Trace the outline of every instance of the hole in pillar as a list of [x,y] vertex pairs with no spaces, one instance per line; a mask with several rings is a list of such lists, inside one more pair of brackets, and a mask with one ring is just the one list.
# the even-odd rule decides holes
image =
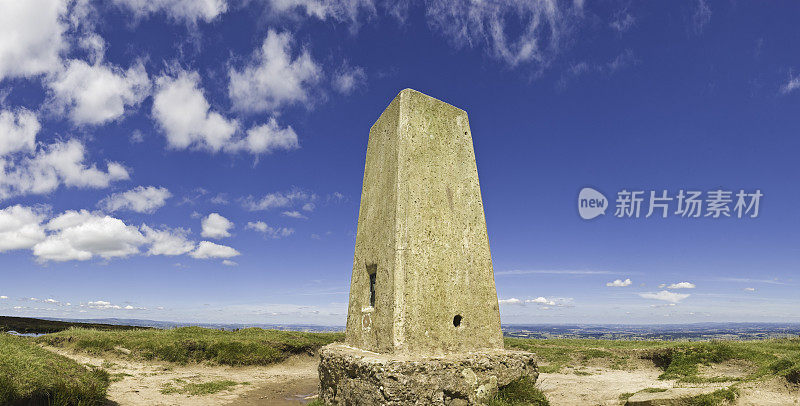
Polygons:
[[377,265],[367,265],[367,272],[369,276],[369,305],[374,308],[376,300],[376,283],[377,269]]
[[454,327],[459,327],[461,323],[462,319],[462,316],[460,315],[456,315],[453,319],[453,323]]

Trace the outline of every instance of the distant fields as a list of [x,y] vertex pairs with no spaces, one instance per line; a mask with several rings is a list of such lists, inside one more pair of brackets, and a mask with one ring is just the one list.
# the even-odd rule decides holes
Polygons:
[[52,333],[68,329],[72,327],[79,327],[96,329],[101,330],[127,330],[145,327],[138,327],[117,325],[93,323],[84,323],[55,321],[30,318],[4,316],[0,316],[0,332],[9,331],[15,331],[19,333],[40,333],[38,334]]
[[89,405],[104,404],[109,380],[108,373],[100,369],[90,370],[70,359],[53,353],[39,347],[29,339],[0,333],[0,404]]
[[81,328],[74,328],[36,338],[35,342],[100,355],[111,353],[120,356],[148,360],[155,360],[179,363],[206,362],[214,364],[238,366],[251,365],[267,365],[280,362],[295,354],[304,354],[313,355],[321,346],[344,339],[344,333],[308,333],[251,328],[234,331],[215,330],[198,327],[182,327],[168,330],[150,329],[145,330],[103,331]]

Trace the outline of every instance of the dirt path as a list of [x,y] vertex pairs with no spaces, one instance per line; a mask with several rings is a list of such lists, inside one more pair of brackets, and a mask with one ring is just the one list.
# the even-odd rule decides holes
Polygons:
[[[132,361],[114,357],[105,358],[52,347],[44,348],[73,359],[80,363],[105,368],[112,376],[112,382],[108,391],[108,398],[114,403],[122,405],[300,405],[308,402],[310,397],[317,393],[317,371],[318,359],[310,356],[296,356],[280,364],[264,367],[237,367],[194,365],[181,366],[168,363]],[[236,385],[216,393],[204,395],[193,395],[177,393],[161,393],[165,387],[181,388],[187,384],[199,384],[224,380],[236,382]]]

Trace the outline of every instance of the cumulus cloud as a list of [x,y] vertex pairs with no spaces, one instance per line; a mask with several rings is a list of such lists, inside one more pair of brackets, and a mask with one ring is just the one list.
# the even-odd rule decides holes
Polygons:
[[297,188],[293,188],[287,192],[278,192],[268,193],[259,199],[249,196],[241,201],[243,205],[247,210],[253,211],[266,210],[276,208],[283,208],[290,207],[296,204],[304,204],[316,200],[316,194]]
[[228,237],[232,234],[228,231],[235,226],[232,222],[217,213],[211,213],[201,221],[202,229],[201,235],[204,237],[218,239]]
[[185,254],[195,249],[196,244],[188,239],[189,230],[178,228],[166,228],[159,230],[154,229],[144,224],[141,228],[150,245],[146,255],[159,255],[172,256]]
[[546,66],[560,49],[571,31],[570,22],[582,15],[582,2],[537,1],[515,2],[478,2],[470,0],[432,0],[427,3],[426,12],[430,26],[446,35],[457,47],[485,47],[490,55],[513,67],[525,63],[535,63],[541,66]]
[[201,241],[196,249],[190,253],[190,256],[197,259],[222,258],[229,258],[241,255],[238,251],[231,247],[207,241]]
[[68,5],[67,1],[61,0],[2,0],[0,4],[0,81],[6,78],[21,77],[29,77],[54,71],[60,66],[60,54],[67,49],[68,45],[63,36],[68,27],[65,17]]
[[210,110],[210,106],[199,86],[200,78],[196,72],[183,72],[179,73],[177,77],[161,76],[156,81],[156,91],[153,101],[152,113],[159,125],[166,135],[169,146],[176,149],[197,148],[216,152],[228,144],[239,126],[235,120],[227,120],[220,114]]
[[150,81],[144,67],[141,63],[135,64],[125,72],[116,67],[99,64],[91,65],[81,60],[70,60],[64,70],[59,72],[47,83],[53,95],[56,105],[59,109],[68,110],[71,121],[76,124],[102,124],[122,117],[126,107],[137,106],[150,92]]
[[36,115],[30,111],[25,109],[20,109],[15,111],[4,110],[0,111],[0,157],[10,153],[21,152],[33,152],[35,149],[35,138],[41,127]]
[[498,300],[499,304],[504,305],[516,305],[523,304],[523,301],[519,299],[515,298],[511,297],[513,298],[505,299],[500,299]]
[[357,88],[363,85],[366,81],[366,74],[363,68],[356,66],[357,67],[352,67],[345,65],[334,74],[332,82],[333,88],[339,92],[346,95],[352,93]]
[[678,282],[680,283],[675,283],[667,285],[665,289],[692,289],[696,287],[696,285],[692,283],[688,282]]
[[607,287],[624,287],[629,286],[633,283],[630,279],[620,280],[622,279],[617,279],[612,282],[605,283]]
[[103,171],[95,166],[84,163],[86,154],[84,145],[78,140],[73,139],[68,141],[59,141],[41,148],[34,154],[17,159],[0,157],[0,199],[27,194],[43,194],[51,192],[58,188],[61,184],[82,188],[104,188],[114,181],[128,179],[129,175],[127,171],[120,163],[114,162],[107,163],[107,170]]
[[283,210],[282,215],[287,217],[299,219],[305,219],[309,218],[298,211],[294,210],[291,211],[284,211]]
[[236,109],[247,112],[256,112],[273,111],[285,105],[308,102],[312,86],[318,82],[322,75],[321,67],[313,60],[307,49],[303,49],[296,58],[292,57],[291,45],[293,40],[289,32],[278,33],[270,29],[260,49],[255,52],[250,62],[241,70],[231,67],[228,72],[229,78],[228,94]]
[[0,210],[0,252],[21,249],[28,249],[45,239],[45,231],[41,224],[45,217],[42,212],[32,208],[16,205]]
[[291,150],[299,148],[298,137],[294,130],[289,126],[281,128],[274,117],[265,124],[253,127],[248,130],[246,137],[240,139],[225,146],[227,152],[246,151],[255,154],[270,153],[276,150]]
[[255,222],[248,222],[245,228],[259,232],[264,234],[268,237],[276,239],[290,236],[294,233],[294,229],[290,228],[282,227],[275,228],[270,226],[262,221],[257,221]]
[[172,196],[168,189],[161,187],[148,186],[148,187],[139,186],[125,192],[115,193],[100,201],[98,205],[107,211],[112,212],[120,210],[128,210],[140,213],[153,213],[159,208],[164,206],[167,199]]
[[138,17],[146,17],[152,14],[163,13],[173,20],[194,24],[201,20],[208,23],[227,11],[227,4],[226,0],[112,0],[119,6],[128,9]]
[[77,211],[69,210],[49,221],[46,225],[46,229],[52,232],[45,240],[36,244],[33,248],[33,252],[39,261],[61,261],[76,260],[85,261],[97,256],[107,259],[130,256],[139,252],[138,248],[146,242],[146,238],[140,232],[137,227],[125,224],[122,220],[111,217],[89,212],[85,210]]
[[672,303],[678,303],[684,299],[688,298],[691,295],[687,294],[683,294],[672,292],[665,290],[663,290],[655,293],[651,292],[639,293],[639,296],[646,299],[651,299],[664,301]]

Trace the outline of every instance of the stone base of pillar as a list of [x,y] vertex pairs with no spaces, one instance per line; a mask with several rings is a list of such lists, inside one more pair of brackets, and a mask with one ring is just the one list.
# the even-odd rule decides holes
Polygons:
[[319,377],[320,381],[319,398],[327,405],[466,405],[481,404],[494,396],[500,388],[524,376],[530,377],[534,380],[539,376],[533,353],[499,349],[489,349],[482,351],[426,357],[408,357],[375,353],[341,344],[331,344],[320,349]]

